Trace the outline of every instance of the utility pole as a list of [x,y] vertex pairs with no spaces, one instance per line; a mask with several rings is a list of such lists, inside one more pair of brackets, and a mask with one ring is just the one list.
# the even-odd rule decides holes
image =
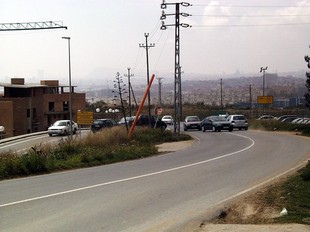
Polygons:
[[263,96],[265,96],[265,71],[269,68],[267,67],[263,68],[262,66],[260,69],[260,72],[263,72],[263,78],[262,76],[263,80]]
[[221,110],[223,110],[223,82],[221,78],[220,81],[221,88],[220,89],[221,101],[220,106],[221,104]]
[[253,86],[249,85],[249,95],[250,107],[251,117],[253,117],[252,101],[252,87]]
[[161,80],[165,78],[163,77],[159,77],[155,79],[158,79],[158,105],[160,105],[161,107],[162,103],[162,99],[161,95],[162,89],[161,91],[162,85],[162,81]]
[[128,74],[124,74],[124,76],[128,77],[128,92],[129,108],[129,115],[131,118],[132,114],[131,101],[131,86],[130,77],[133,76],[134,76],[134,74],[130,74],[130,69],[132,68],[127,68],[128,72]]
[[163,11],[162,10],[162,15],[160,18],[161,20],[166,20],[166,16],[175,16],[175,24],[165,25],[165,22],[163,21],[162,22],[161,30],[166,30],[168,26],[174,26],[175,28],[175,72],[174,93],[174,133],[176,133],[180,134],[180,122],[182,119],[182,97],[181,80],[181,76],[180,53],[180,26],[186,28],[190,27],[190,24],[180,23],[180,15],[185,17],[190,16],[189,14],[185,13],[180,13],[180,5],[186,7],[190,6],[190,4],[185,2],[177,3],[167,3],[163,0],[163,2],[161,5],[161,9],[166,9],[168,4],[169,5],[175,5],[175,13],[173,14],[167,14]]
[[[148,39],[149,33],[144,33],[145,38],[146,40],[145,45],[143,44],[139,44],[139,47],[142,47],[146,49],[146,55],[147,71],[147,85],[149,85],[149,64],[148,49],[155,46],[155,44],[154,43],[148,44]],[[148,107],[149,123],[150,128],[151,126],[151,122],[150,118],[151,118],[150,97],[150,90],[148,93]]]

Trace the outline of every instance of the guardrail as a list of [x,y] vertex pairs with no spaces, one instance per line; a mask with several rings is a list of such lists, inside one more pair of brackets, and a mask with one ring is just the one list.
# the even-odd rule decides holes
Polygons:
[[[43,131],[39,132],[32,133],[16,136],[15,136],[3,139],[0,139],[0,144],[2,144],[8,142],[17,140],[25,138],[34,136],[43,134],[47,134],[47,131]],[[79,131],[84,130],[88,130],[91,128],[79,128]]]
[[15,136],[3,139],[0,140],[0,144],[6,143],[8,142],[17,140],[29,137],[38,135],[43,134],[47,134],[47,131],[42,131],[44,132],[38,132],[26,134],[23,135]]

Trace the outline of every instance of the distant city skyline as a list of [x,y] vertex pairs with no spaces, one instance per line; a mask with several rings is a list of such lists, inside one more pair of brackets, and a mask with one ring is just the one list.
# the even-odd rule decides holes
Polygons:
[[[15,0],[8,1],[0,0],[0,23],[8,23],[44,21],[62,21],[69,30],[24,31],[0,32],[0,82],[7,82],[14,77],[23,77],[28,82],[37,82],[42,79],[56,79],[65,85],[68,80],[68,54],[67,43],[60,37],[71,36],[72,80],[72,84],[77,86],[81,83],[98,84],[98,80],[107,84],[115,79],[116,71],[124,75],[129,67],[134,75],[131,81],[139,83],[146,80],[146,68],[145,49],[138,45],[146,43],[144,33],[149,33],[149,43],[155,43],[155,46],[149,49],[150,65],[150,73],[154,73],[157,77],[165,76],[164,82],[172,82],[174,69],[174,26],[168,27],[167,31],[160,30],[162,10],[160,7],[162,0],[110,0],[102,1],[45,0],[41,2],[34,0],[19,1]],[[309,34],[310,18],[309,12],[310,2],[303,0],[284,0],[252,1],[240,0],[232,2],[228,0],[207,1],[203,0],[187,1],[193,5],[189,7],[181,7],[181,13],[191,13],[191,17],[181,17],[180,22],[190,24],[192,28],[181,28],[180,37],[180,47],[181,63],[184,79],[192,77],[220,78],[229,74],[245,74],[259,75],[259,68],[268,66],[268,73],[281,73],[307,70],[304,55],[310,54],[309,46],[310,42]],[[174,24],[174,18],[167,16],[165,25]],[[174,13],[174,6],[168,6],[165,10],[166,14]]]

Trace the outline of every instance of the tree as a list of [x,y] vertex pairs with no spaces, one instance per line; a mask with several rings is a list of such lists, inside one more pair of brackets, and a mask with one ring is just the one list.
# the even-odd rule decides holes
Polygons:
[[[307,90],[308,91],[304,94],[306,102],[306,107],[308,107],[310,111],[310,72],[306,72],[306,78],[307,78],[305,86],[306,86]],[[305,61],[309,64],[307,65],[309,69],[310,67],[310,57],[306,55],[305,57]]]

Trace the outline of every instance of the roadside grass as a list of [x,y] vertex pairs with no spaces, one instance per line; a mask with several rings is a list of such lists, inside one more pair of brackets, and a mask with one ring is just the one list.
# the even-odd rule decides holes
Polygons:
[[94,134],[89,134],[84,138],[74,139],[70,141],[66,138],[62,137],[58,145],[40,145],[29,150],[23,155],[19,155],[13,152],[0,154],[0,180],[10,178],[32,175],[47,173],[64,170],[108,164],[118,162],[146,157],[159,154],[155,145],[164,142],[187,140],[191,139],[190,135],[182,134],[178,136],[167,130],[163,131],[159,129],[137,128],[133,134],[131,140],[127,140],[127,130],[123,127],[113,127]]
[[309,160],[307,166],[299,171],[294,175],[290,177],[285,181],[269,189],[269,191],[265,194],[264,198],[267,204],[271,204],[277,207],[280,211],[285,207],[289,214],[274,218],[274,223],[292,223],[305,224],[310,225],[310,162]]
[[[267,192],[264,193],[262,199],[264,203],[263,205],[271,205],[281,211],[284,207],[288,210],[288,214],[280,217],[274,218],[273,221],[275,223],[291,223],[310,224],[310,160],[304,168],[300,170],[294,175],[288,178],[287,180],[269,188]],[[295,132],[304,136],[310,136],[310,124],[302,124],[282,123],[276,120],[252,120],[250,123],[252,129],[261,129],[271,131],[288,131]]]
[[[254,192],[239,199],[227,206],[220,213],[217,217],[211,220],[212,223],[221,224],[299,224],[310,225],[310,162],[309,160],[307,166],[301,169],[292,175],[284,178],[279,181],[263,187]],[[287,210],[287,214],[283,214],[279,213],[285,208]]]

